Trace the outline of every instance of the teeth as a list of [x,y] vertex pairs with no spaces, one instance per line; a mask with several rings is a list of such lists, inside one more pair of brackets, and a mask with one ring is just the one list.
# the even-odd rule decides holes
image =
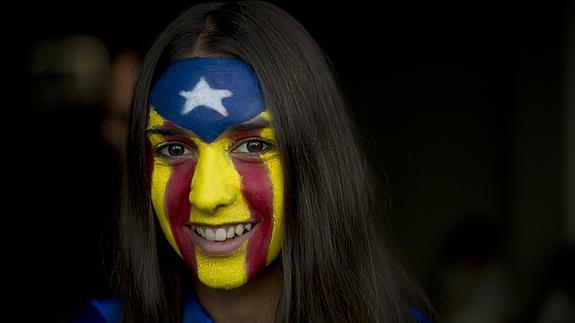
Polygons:
[[236,235],[241,236],[243,234],[244,228],[242,224],[238,224],[235,228],[235,231]]
[[233,227],[230,227],[227,232],[227,238],[229,239],[234,237],[235,233],[235,231]]
[[224,241],[227,239],[231,239],[242,236],[243,234],[248,233],[251,229],[253,225],[250,222],[245,224],[240,224],[229,226],[224,226],[215,228],[213,227],[203,227],[196,225],[190,225],[191,230],[208,241],[217,241],[219,242]]
[[218,228],[216,231],[215,236],[215,240],[218,241],[222,241],[226,240],[227,234],[226,230],[222,228]]
[[205,229],[205,238],[210,241],[214,241],[215,240],[215,236],[214,232],[210,229]]

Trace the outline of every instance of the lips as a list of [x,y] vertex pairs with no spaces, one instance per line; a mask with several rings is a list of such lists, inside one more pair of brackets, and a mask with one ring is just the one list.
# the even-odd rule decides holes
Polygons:
[[203,253],[209,256],[216,256],[223,257],[231,255],[242,246],[243,242],[248,240],[254,233],[259,230],[258,223],[246,222],[244,223],[238,223],[215,226],[193,223],[189,223],[186,227],[190,234],[192,242],[195,246],[199,247]]

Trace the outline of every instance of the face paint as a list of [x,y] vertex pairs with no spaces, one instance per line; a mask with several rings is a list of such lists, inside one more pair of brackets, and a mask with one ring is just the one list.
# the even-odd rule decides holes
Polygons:
[[152,174],[152,204],[167,240],[204,284],[214,288],[230,289],[243,285],[277,257],[281,249],[283,214],[283,177],[279,155],[275,148],[269,113],[264,110],[264,103],[255,74],[249,65],[236,58],[199,57],[176,61],[159,79],[151,95],[147,134],[153,157]]

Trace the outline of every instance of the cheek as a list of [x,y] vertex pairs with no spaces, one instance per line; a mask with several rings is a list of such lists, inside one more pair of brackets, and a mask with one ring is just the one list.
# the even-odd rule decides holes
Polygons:
[[191,267],[195,269],[195,252],[189,240],[189,235],[186,231],[185,225],[189,218],[190,212],[189,194],[191,183],[195,168],[195,162],[191,161],[187,162],[182,162],[175,165],[167,165],[160,162],[153,166],[152,179],[152,199],[155,211],[163,231],[170,243]]
[[279,157],[277,156],[265,161],[273,187],[273,194],[272,198],[273,208],[273,217],[272,234],[268,249],[268,253],[266,263],[267,264],[271,263],[279,254],[283,241],[283,226],[284,204],[284,186],[283,171]]
[[273,193],[274,191],[268,168],[264,163],[251,163],[238,160],[234,162],[236,169],[241,176],[242,182],[243,194],[252,215],[258,222],[259,228],[249,240],[246,259],[248,279],[252,278],[267,264],[266,262],[274,224],[273,203]]
[[237,160],[233,162],[241,178],[241,182],[244,196],[249,206],[251,211],[255,211],[259,216],[264,218],[271,217],[273,213],[272,203],[273,195],[273,189],[268,170],[265,164],[261,163],[253,163]]
[[182,256],[192,269],[196,269],[195,251],[190,239],[190,233],[185,225],[189,219],[191,210],[191,205],[189,202],[189,196],[191,188],[191,183],[195,169],[196,163],[192,161],[188,161],[172,167],[172,174],[166,188],[166,206],[167,214],[174,237],[175,241]]
[[191,189],[191,184],[195,169],[195,162],[191,161],[187,161],[171,167],[172,173],[166,187],[166,211],[173,229],[186,224],[189,219],[191,206],[189,202],[189,196]]
[[173,173],[171,167],[166,165],[154,164],[153,161],[150,170],[149,168],[151,183],[151,195],[153,207],[158,220],[165,235],[171,246],[177,250],[179,254],[180,252],[175,242],[168,214],[166,213],[167,193],[166,189]]

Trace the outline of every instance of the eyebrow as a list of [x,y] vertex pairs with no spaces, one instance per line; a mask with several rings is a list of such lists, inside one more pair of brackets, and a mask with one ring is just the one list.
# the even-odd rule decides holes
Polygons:
[[227,128],[225,132],[228,133],[236,133],[241,132],[258,129],[266,128],[270,126],[270,125],[269,121],[261,118],[257,118],[248,121],[244,123],[236,125],[232,125]]
[[155,127],[146,129],[144,133],[148,134],[152,133],[167,136],[182,136],[189,137],[196,136],[194,132],[189,130],[183,129],[178,127],[168,126],[158,126],[160,127]]

